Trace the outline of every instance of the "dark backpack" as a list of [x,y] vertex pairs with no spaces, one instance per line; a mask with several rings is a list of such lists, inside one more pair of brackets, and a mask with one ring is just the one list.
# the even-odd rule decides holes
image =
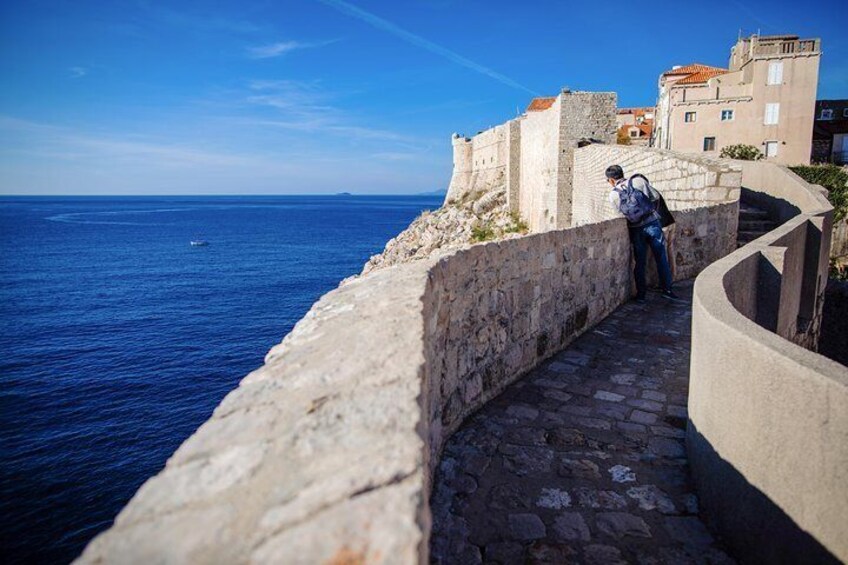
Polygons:
[[[653,203],[649,197],[640,190],[633,187],[633,179],[637,177],[646,178],[639,174],[631,176],[624,188],[616,188],[620,199],[619,206],[620,211],[630,223],[637,223],[654,212],[655,208]],[[647,180],[645,178],[648,187]]]

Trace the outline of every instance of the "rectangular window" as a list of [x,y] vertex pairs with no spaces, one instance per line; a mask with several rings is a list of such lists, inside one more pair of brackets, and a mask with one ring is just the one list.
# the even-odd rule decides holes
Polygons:
[[778,85],[782,84],[783,80],[783,62],[770,62],[768,70],[768,85]]
[[844,108],[842,114],[843,118],[848,118],[848,108]]
[[765,141],[765,154],[766,158],[773,157],[777,156],[778,148],[778,141]]
[[833,110],[831,109],[822,109],[820,115],[820,119],[823,120],[829,120],[833,119]]
[[779,120],[779,103],[768,103],[765,107],[764,125],[773,125],[778,124]]
[[703,143],[703,151],[714,151],[715,149],[715,137],[705,137]]
[[684,117],[684,121],[687,123],[691,123],[696,121],[696,112],[685,112]]
[[639,135],[639,130],[630,130],[630,132],[629,133],[631,138],[637,138]]
[[728,110],[722,110],[721,113],[721,121],[732,121],[734,118],[734,110],[730,109],[726,109]]

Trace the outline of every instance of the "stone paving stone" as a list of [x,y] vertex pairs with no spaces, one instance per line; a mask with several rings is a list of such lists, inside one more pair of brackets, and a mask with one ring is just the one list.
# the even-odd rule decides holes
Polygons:
[[596,518],[597,526],[601,532],[619,539],[628,536],[650,538],[652,535],[648,524],[640,517],[624,512],[610,512],[606,513],[599,513]]
[[578,552],[570,546],[565,544],[555,544],[537,541],[530,545],[527,554],[527,563],[530,565],[556,563],[568,563],[572,561],[572,557]]
[[576,460],[564,458],[560,462],[558,474],[564,477],[581,478],[599,480],[600,476],[598,465],[592,461],[585,459]]
[[651,429],[654,434],[666,437],[675,438],[679,438],[681,439],[685,437],[685,432],[679,429],[663,426],[652,426]]
[[556,516],[553,523],[552,534],[556,539],[572,541],[574,540],[589,541],[591,538],[590,531],[581,513],[577,512],[562,512]]
[[638,501],[639,508],[646,510],[653,510],[655,509],[664,514],[671,514],[676,512],[676,508],[670,497],[663,491],[654,485],[644,485],[631,488],[627,490],[627,495],[632,498]]
[[688,411],[686,407],[682,406],[674,405],[670,405],[667,410],[670,415],[675,416],[681,418],[688,418]]
[[596,490],[589,488],[581,487],[574,490],[579,506],[584,508],[601,509],[619,509],[627,507],[627,501],[622,495],[610,490]]
[[649,450],[659,456],[671,458],[685,457],[685,450],[682,443],[673,439],[661,437],[653,437],[648,442],[648,446]]
[[486,563],[490,563],[502,565],[509,565],[523,562],[524,547],[521,543],[515,542],[497,542],[486,545],[484,551]]
[[571,498],[567,491],[561,490],[557,488],[543,488],[541,493],[536,502],[537,507],[553,509],[557,510],[569,507],[571,506]]
[[626,398],[624,395],[602,390],[598,390],[594,395],[595,399],[607,401],[612,402],[620,402]]
[[512,539],[523,541],[539,539],[546,537],[546,529],[544,523],[537,515],[529,513],[511,514],[508,517],[509,528]]
[[621,465],[616,465],[608,469],[612,481],[617,483],[634,482],[636,481],[636,475],[629,467]]
[[634,409],[629,418],[631,421],[642,424],[651,424],[656,423],[658,417],[655,413],[646,412],[636,409]]
[[[685,436],[691,315],[688,304],[667,304],[651,293],[647,306],[628,303],[566,349],[518,381],[465,422],[445,446],[434,481],[431,503],[432,516],[431,557],[434,564],[479,563],[511,565],[516,563],[655,564],[733,564],[698,517],[698,502],[686,467]],[[679,295],[691,298],[691,282],[678,286]]]
[[662,411],[663,407],[662,403],[651,400],[641,399],[631,399],[627,401],[628,405],[638,408],[644,411],[654,412],[658,412]]
[[628,563],[621,557],[621,551],[615,547],[595,544],[586,546],[584,553],[588,565],[625,565]]
[[667,398],[666,394],[650,390],[645,390],[642,394],[642,398],[643,398],[660,402],[666,402]]

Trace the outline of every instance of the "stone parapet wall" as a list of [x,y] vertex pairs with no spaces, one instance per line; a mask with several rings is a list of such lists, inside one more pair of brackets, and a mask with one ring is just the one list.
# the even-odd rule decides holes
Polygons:
[[815,353],[827,273],[832,209],[819,187],[805,183],[783,167],[768,163],[741,162],[743,185],[773,207],[770,211],[786,223],[707,268],[696,280],[693,310],[693,332],[687,441],[691,467],[706,515],[743,562],[832,563],[848,561],[848,387],[848,369]]
[[572,225],[581,225],[609,219],[619,215],[607,200],[610,189],[604,175],[606,168],[613,164],[622,165],[626,176],[638,173],[645,175],[662,194],[671,210],[683,210],[721,202],[738,201],[741,183],[741,166],[731,161],[692,157],[658,149],[615,145],[600,145],[594,144],[575,150]]
[[[211,417],[169,460],[164,470],[144,484],[108,530],[90,542],[79,563],[428,563],[430,522],[429,497],[433,469],[446,438],[464,419],[524,373],[592,327],[629,297],[629,243],[623,218],[469,247],[446,255],[381,270],[352,281],[321,298],[282,343],[268,352],[265,365],[249,375],[227,396]],[[699,215],[697,222],[722,222],[721,206]],[[717,257],[699,256],[692,272],[709,264]]]
[[429,288],[425,300],[425,312],[428,335],[427,350],[428,398],[430,429],[429,443],[435,458],[447,436],[457,428],[463,419],[541,361],[560,350],[582,333],[604,318],[629,297],[629,246],[624,221],[617,220],[569,230],[555,231],[471,247],[439,261],[430,271]]
[[843,219],[840,221],[835,223],[833,227],[832,236],[831,250],[830,254],[832,258],[841,260],[843,262],[848,261],[848,219]]
[[284,340],[267,354],[264,365],[247,376],[221,403],[210,418],[170,457],[164,470],[143,485],[109,529],[90,543],[78,562],[142,564],[157,563],[426,563],[428,520],[425,460],[427,423],[421,413],[421,385],[425,372],[423,308],[429,265],[422,261],[359,278],[322,297]]

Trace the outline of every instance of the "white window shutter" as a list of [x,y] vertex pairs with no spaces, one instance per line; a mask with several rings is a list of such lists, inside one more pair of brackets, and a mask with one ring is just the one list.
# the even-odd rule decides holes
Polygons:
[[783,61],[777,62],[770,62],[768,69],[768,74],[767,85],[778,85],[782,84],[783,80]]
[[773,125],[779,123],[779,103],[768,103],[765,108],[764,125]]

